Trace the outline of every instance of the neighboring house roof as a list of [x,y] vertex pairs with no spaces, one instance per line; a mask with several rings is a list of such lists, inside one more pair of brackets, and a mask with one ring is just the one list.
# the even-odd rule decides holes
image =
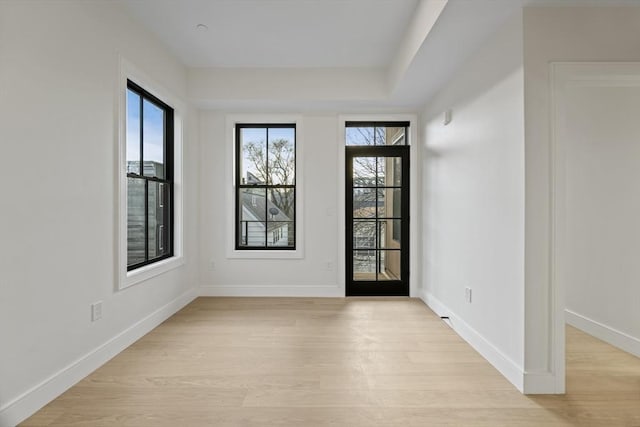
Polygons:
[[242,204],[243,208],[247,209],[252,216],[258,221],[263,223],[267,222],[267,215],[268,217],[268,229],[271,230],[280,227],[276,222],[288,222],[292,221],[289,217],[282,212],[278,207],[262,195],[243,192],[242,195]]

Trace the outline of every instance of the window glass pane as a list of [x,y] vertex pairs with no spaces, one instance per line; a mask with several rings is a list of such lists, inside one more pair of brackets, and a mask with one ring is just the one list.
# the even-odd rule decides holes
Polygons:
[[348,125],[345,129],[345,141],[346,145],[407,145],[405,130],[405,126],[375,126],[376,122],[357,127]]
[[295,128],[269,128],[268,133],[268,184],[273,185],[293,185],[295,182]]
[[374,141],[375,137],[374,127],[346,127],[346,145],[374,145]]
[[375,145],[386,145],[387,143],[387,128],[383,127],[376,127],[375,130]]
[[403,127],[387,127],[386,130],[386,141],[387,145],[406,145],[406,141],[405,128]]
[[240,212],[239,231],[239,244],[242,246],[255,246],[264,247],[266,244],[266,190],[259,188],[244,188],[240,190],[240,197],[239,206]]
[[376,186],[377,166],[377,159],[374,157],[353,157],[353,187],[370,186]]
[[158,238],[158,216],[162,214],[162,210],[158,208],[159,197],[158,196],[158,183],[151,181],[148,184],[148,200],[147,198],[148,206],[148,239],[149,243],[148,248],[148,253],[149,259],[155,258],[158,254],[158,249],[159,245]]
[[144,168],[144,175],[157,177],[161,178],[165,178],[164,161],[164,148],[165,134],[164,136],[165,123],[164,110],[156,105],[145,99],[143,101],[143,146]]
[[290,247],[294,245],[294,222],[292,221],[287,222],[275,221],[268,221],[267,247]]
[[128,250],[127,255],[127,265],[137,264],[145,261],[145,180],[136,178],[127,178],[127,244]]
[[158,254],[161,256],[169,254],[171,250],[171,226],[170,217],[171,207],[170,188],[170,184],[166,183],[158,183],[159,188],[158,193],[160,198],[158,201],[158,208],[162,214],[157,216],[158,226],[158,238],[159,242],[158,247]]
[[149,249],[149,259],[162,256],[168,253],[168,234],[169,230],[168,217],[168,186],[167,184],[150,181],[148,184],[148,227]]
[[275,188],[268,191],[269,200],[268,201],[268,221],[293,221],[295,216],[295,193],[293,188]]
[[266,219],[266,207],[265,203],[266,197],[266,189],[262,188],[242,188],[240,191],[240,218],[244,221],[257,221],[264,222]]
[[267,166],[266,159],[267,153],[266,140],[267,132],[265,128],[240,128],[239,131],[241,156],[240,161],[240,172],[241,170],[240,185],[247,185],[256,184],[265,185],[267,182]]
[[141,100],[140,95],[127,88],[126,125],[126,151],[127,173],[140,173],[140,104]]

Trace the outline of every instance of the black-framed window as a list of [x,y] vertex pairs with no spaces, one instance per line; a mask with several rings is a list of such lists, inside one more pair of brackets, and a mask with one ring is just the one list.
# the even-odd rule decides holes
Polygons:
[[295,250],[296,246],[296,124],[260,124],[235,124],[236,162],[236,217],[235,249],[240,250]]
[[345,142],[347,146],[359,146],[363,145],[368,146],[372,145],[376,146],[395,145],[408,145],[407,130],[408,132],[409,122],[403,121],[350,121],[345,123]]
[[126,165],[127,187],[127,270],[129,271],[173,256],[173,184],[174,110],[165,103],[132,81],[128,80],[126,98]]

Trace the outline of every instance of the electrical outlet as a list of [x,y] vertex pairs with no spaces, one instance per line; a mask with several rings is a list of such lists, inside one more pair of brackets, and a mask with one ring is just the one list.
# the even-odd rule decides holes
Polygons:
[[467,303],[471,303],[472,301],[472,290],[470,287],[466,287],[465,290],[465,300]]
[[216,265],[214,261],[212,261],[214,260],[210,261],[209,266],[209,270],[211,271],[215,271],[216,269]]
[[91,307],[91,319],[92,321],[96,321],[102,318],[102,301],[98,301],[98,302],[92,304]]
[[332,261],[327,261],[326,264],[326,270],[329,271],[333,271],[334,266]]

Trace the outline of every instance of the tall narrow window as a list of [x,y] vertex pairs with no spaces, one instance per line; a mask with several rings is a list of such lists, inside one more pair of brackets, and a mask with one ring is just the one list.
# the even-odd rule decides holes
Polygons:
[[296,250],[296,183],[295,179],[296,169],[296,124],[236,124],[235,132],[236,142],[236,249]]
[[130,271],[172,256],[173,250],[173,155],[174,113],[172,108],[133,82],[128,80],[126,102],[126,162],[127,184],[127,269]]

